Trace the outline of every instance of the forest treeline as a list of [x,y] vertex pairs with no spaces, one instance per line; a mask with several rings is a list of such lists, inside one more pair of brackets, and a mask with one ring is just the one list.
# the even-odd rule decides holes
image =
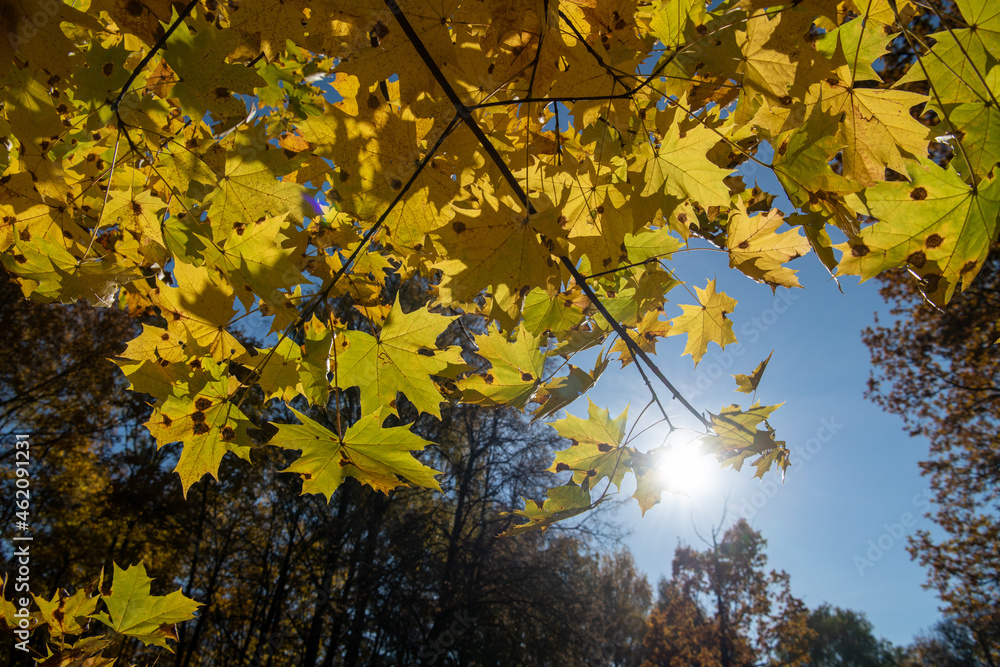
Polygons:
[[[742,520],[702,545],[680,545],[672,558],[672,576],[653,589],[628,552],[617,547],[621,536],[600,511],[579,522],[511,538],[495,537],[513,523],[504,511],[552,483],[544,468],[561,441],[551,428],[508,409],[461,406],[417,423],[422,435],[437,444],[423,453],[423,462],[442,472],[442,493],[405,487],[383,495],[351,480],[331,498],[301,493],[299,477],[275,472],[288,464],[287,453],[267,446],[254,450],[254,466],[238,460],[222,466],[218,480],[196,483],[185,500],[172,469],[179,451],[169,446],[159,449],[141,426],[151,410],[111,363],[142,323],[115,310],[38,304],[22,300],[13,282],[1,280],[0,291],[0,433],[32,433],[34,527],[32,592],[47,598],[90,585],[101,571],[142,561],[162,594],[178,588],[203,605],[196,619],[177,626],[173,655],[131,639],[104,653],[122,664],[192,666],[393,665],[699,665],[727,667],[758,665],[964,665],[975,652],[966,627],[947,622],[905,650],[878,639],[863,615],[825,605],[810,611],[792,592],[788,574],[768,570],[765,539]],[[348,393],[310,417],[336,428],[337,415],[357,419],[358,398]],[[76,664],[18,653],[8,631],[0,660],[8,664]],[[251,395],[243,406],[277,423],[291,418]],[[14,507],[4,505],[0,521],[13,522]],[[43,637],[33,637],[32,647],[44,647]]]

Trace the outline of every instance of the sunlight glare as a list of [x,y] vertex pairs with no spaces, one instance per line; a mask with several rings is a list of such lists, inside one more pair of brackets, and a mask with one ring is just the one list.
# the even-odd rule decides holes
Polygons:
[[707,492],[717,480],[719,464],[712,456],[702,452],[698,442],[682,444],[674,444],[660,462],[659,469],[666,490],[694,498]]

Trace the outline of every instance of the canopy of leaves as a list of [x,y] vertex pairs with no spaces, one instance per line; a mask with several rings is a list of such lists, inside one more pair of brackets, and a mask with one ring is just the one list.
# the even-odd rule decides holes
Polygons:
[[[735,303],[708,275],[691,279],[691,302],[665,303],[678,280],[668,260],[706,240],[728,254],[732,268],[775,289],[798,284],[788,263],[811,249],[838,275],[873,276],[892,267],[910,266],[930,300],[943,304],[976,276],[997,233],[998,18],[985,0],[959,2],[963,25],[935,36],[933,46],[908,27],[923,5],[906,1],[814,0],[771,5],[754,0],[622,2],[523,0],[504,3],[262,0],[251,3],[21,0],[0,13],[0,154],[0,254],[27,298],[118,307],[157,318],[119,361],[135,388],[150,394],[157,408],[148,426],[160,444],[184,443],[177,469],[184,488],[217,471],[225,456],[249,457],[251,418],[240,409],[255,382],[274,400],[320,403],[359,387],[365,415],[400,416],[400,400],[436,417],[444,400],[528,407],[536,396],[563,407],[592,385],[608,355],[640,367],[663,419],[674,417],[652,387],[655,378],[717,446],[719,459],[737,467],[750,456],[760,473],[789,461],[759,407],[727,409],[709,417],[683,397],[648,357],[659,338],[687,333],[686,351],[698,363],[710,345],[733,344]],[[797,211],[786,217],[771,210],[775,195],[744,183],[741,165],[772,170]],[[926,163],[932,132],[914,117],[926,108],[937,114],[957,157],[945,168]],[[897,83],[879,79],[888,42],[913,41],[916,60]],[[244,318],[268,326],[277,339],[263,354],[243,348],[233,333]],[[550,515],[570,516],[592,505],[588,488],[552,490]],[[606,350],[591,373],[565,364],[544,378],[545,361],[601,346]],[[404,313],[393,293],[403,280],[421,281],[431,291],[423,307]],[[367,443],[385,443],[400,426],[361,424]],[[397,448],[371,447],[371,469],[393,469]],[[645,473],[641,457],[621,457],[609,477]],[[334,298],[351,299],[355,315],[338,320],[328,306]],[[449,328],[469,346],[466,356],[436,340]],[[434,486],[432,475],[402,475],[410,484]],[[767,143],[774,149],[770,165],[757,152]]]

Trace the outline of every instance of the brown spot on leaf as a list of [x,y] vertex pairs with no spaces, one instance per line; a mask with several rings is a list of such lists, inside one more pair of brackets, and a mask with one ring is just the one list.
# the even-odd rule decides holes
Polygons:
[[591,469],[586,472],[586,476],[589,478],[591,477],[595,477],[597,474],[596,470],[592,469]]
[[213,404],[208,398],[200,397],[195,402],[195,406],[197,410],[202,411],[206,410]]
[[907,256],[907,262],[916,267],[917,268],[921,268],[925,265],[926,261],[926,254],[922,251],[917,251]]
[[934,274],[929,274],[924,276],[923,277],[924,287],[927,292],[933,292],[937,290],[940,280],[941,276]]
[[749,248],[749,242],[745,240],[738,244],[738,248],[742,249],[744,250]]
[[461,233],[466,230],[466,225],[460,221],[455,221],[452,225],[453,230],[457,233]]
[[925,240],[925,246],[931,249],[939,247],[943,242],[943,238],[935,233],[928,236]]
[[114,68],[114,63],[109,62],[102,65],[102,72],[105,77],[109,77],[112,75]]
[[556,472],[559,472],[571,470],[571,468],[564,462],[559,462],[556,466]]
[[24,264],[27,263],[27,258],[22,254],[15,254],[14,257],[15,261],[20,264]]
[[784,156],[787,151],[788,145],[788,138],[780,144],[778,148],[778,152],[779,156]]
[[202,435],[207,433],[211,430],[209,426],[202,422],[198,422],[194,427],[193,432],[196,435]]
[[857,257],[861,257],[865,256],[869,254],[870,250],[865,244],[859,243],[851,246],[851,252],[852,256]]
[[137,0],[130,0],[125,7],[125,11],[129,14],[134,17],[138,17],[142,15],[145,10],[144,6]]
[[521,379],[526,382],[531,381],[534,379],[531,373],[527,372],[522,372],[521,375]]
[[165,333],[161,335],[161,340],[169,340],[169,333]]
[[397,191],[401,189],[403,184],[402,184],[401,180],[397,179],[393,179],[389,184],[392,189]]
[[221,439],[224,441],[230,441],[234,439],[236,435],[234,429],[229,426],[225,426],[221,431]]
[[601,443],[597,445],[598,451],[604,453],[611,451],[613,448],[612,446],[606,443]]
[[779,103],[785,106],[790,106],[792,103],[792,96],[786,95],[778,98]]
[[168,416],[164,414],[162,417],[161,422],[164,427],[168,427],[169,428],[172,424],[172,419]]
[[216,99],[219,100],[229,99],[231,97],[231,93],[229,89],[221,86],[214,88],[213,93]]
[[28,229],[22,229],[19,233],[19,237],[21,240],[26,242],[31,240],[31,235]]
[[368,98],[367,103],[368,108],[373,110],[378,108],[381,104],[381,101],[379,99],[374,93],[370,93]]
[[677,220],[682,224],[686,223],[688,219],[688,217],[686,213],[682,212],[677,215]]
[[912,190],[910,194],[910,198],[914,200],[924,200],[927,196],[927,192],[925,188],[921,187],[917,187]]
[[976,261],[970,260],[964,264],[960,271],[960,275],[963,275],[967,273],[976,269],[977,263]]

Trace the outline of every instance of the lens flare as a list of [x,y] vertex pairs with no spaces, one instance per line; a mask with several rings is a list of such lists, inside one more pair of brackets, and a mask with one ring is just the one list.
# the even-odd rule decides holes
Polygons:
[[718,478],[719,464],[713,457],[701,451],[698,442],[683,444],[674,444],[662,458],[659,465],[659,473],[667,490],[691,497],[701,495],[710,490]]

